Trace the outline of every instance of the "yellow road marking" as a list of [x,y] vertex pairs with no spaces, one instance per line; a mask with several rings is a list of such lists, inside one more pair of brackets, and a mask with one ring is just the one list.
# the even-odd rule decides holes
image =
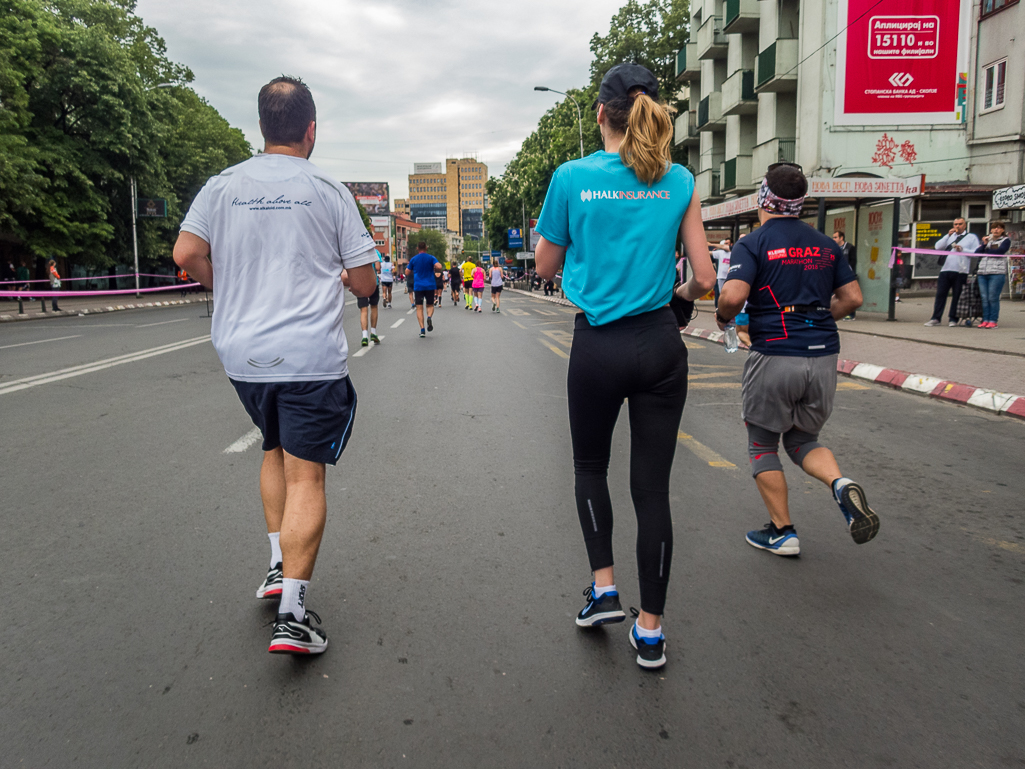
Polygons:
[[689,374],[689,380],[703,379],[720,377],[732,375],[733,372],[727,371],[717,373]]
[[541,333],[566,347],[572,347],[573,335],[563,330],[543,330]]
[[528,311],[514,308],[511,308],[507,310],[511,314],[518,316],[529,316],[530,314]]
[[837,384],[837,390],[865,390],[870,389],[868,386],[853,382],[841,382]]
[[690,390],[704,389],[740,389],[742,385],[738,382],[724,382],[720,383],[704,382],[698,382],[687,385]]
[[735,464],[730,462],[714,451],[696,440],[691,436],[679,430],[678,435],[679,442],[701,459],[707,462],[711,467],[732,468],[736,468]]
[[527,330],[527,327],[516,321],[512,321],[515,325],[524,330]]
[[559,356],[563,358],[568,360],[570,356],[566,353],[546,341],[542,339],[538,339],[539,342]]
[[534,308],[534,312],[535,312],[541,315],[548,316],[557,316],[558,313],[556,311],[548,310],[543,310],[538,308]]
[[735,367],[722,365],[696,364],[690,363],[688,368],[700,368],[721,369],[725,369],[733,371],[739,371],[743,370],[739,367]]
[[962,530],[968,533],[981,543],[1008,551],[1021,554],[1025,554],[1025,547],[1021,544],[1000,540],[994,538],[986,537],[975,534],[962,526]]
[[705,345],[700,344],[692,342],[685,340],[685,345],[687,349],[704,349]]

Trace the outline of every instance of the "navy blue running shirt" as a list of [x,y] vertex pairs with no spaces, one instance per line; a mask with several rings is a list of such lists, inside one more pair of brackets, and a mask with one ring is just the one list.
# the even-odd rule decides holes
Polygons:
[[[753,350],[768,355],[818,357],[839,353],[838,327],[829,310],[832,294],[838,288],[856,280],[856,275],[834,241],[795,218],[771,219],[752,233],[739,240],[730,254],[730,268],[726,280],[742,280],[751,286],[748,302],[749,330]],[[795,306],[805,306],[801,309],[786,309]],[[824,309],[806,309],[810,306]]]
[[414,279],[414,285],[413,287],[415,291],[434,291],[436,288],[434,269],[434,265],[439,262],[434,256],[427,252],[419,252],[410,260],[407,266],[412,271]]

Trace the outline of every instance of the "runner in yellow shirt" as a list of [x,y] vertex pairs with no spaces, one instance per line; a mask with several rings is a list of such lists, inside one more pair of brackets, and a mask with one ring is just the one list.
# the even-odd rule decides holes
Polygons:
[[463,276],[463,280],[464,294],[466,302],[465,308],[469,310],[473,308],[473,298],[472,294],[473,274],[476,264],[468,258],[465,262],[460,265]]

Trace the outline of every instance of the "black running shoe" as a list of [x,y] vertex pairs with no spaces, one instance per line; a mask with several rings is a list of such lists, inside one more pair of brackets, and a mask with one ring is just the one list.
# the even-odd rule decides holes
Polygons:
[[664,635],[660,634],[660,638],[653,643],[650,639],[639,637],[636,632],[636,624],[631,625],[629,637],[631,645],[637,652],[636,662],[641,667],[647,669],[657,669],[662,667],[666,664]]
[[279,563],[270,567],[265,579],[256,592],[256,598],[261,599],[280,598],[283,587],[282,563]]
[[878,533],[880,524],[878,516],[868,505],[864,489],[858,484],[854,482],[848,482],[837,495],[834,487],[833,495],[848,524],[850,533],[855,543],[860,544],[866,543],[874,538]]
[[583,627],[592,627],[607,624],[616,623],[624,621],[626,615],[621,606],[618,593],[606,593],[598,599],[594,595],[594,582],[583,591],[583,595],[587,598],[588,602],[584,609],[579,613],[575,620],[577,625]]
[[277,614],[271,641],[268,651],[272,653],[295,654],[316,654],[323,653],[328,645],[328,640],[325,632],[320,628],[311,627],[310,620],[311,616],[319,626],[321,618],[314,612],[306,609],[304,620],[300,621],[296,620],[293,614]]
[[432,318],[429,316],[427,319],[427,323],[426,327],[428,332],[433,331],[433,325]]

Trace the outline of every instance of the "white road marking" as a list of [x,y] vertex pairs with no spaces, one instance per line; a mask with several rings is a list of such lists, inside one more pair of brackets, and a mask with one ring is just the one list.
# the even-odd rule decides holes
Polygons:
[[412,314],[415,312],[415,308],[411,307],[410,309],[406,314],[407,316]]
[[66,379],[163,354],[173,352],[210,341],[210,335],[203,336],[154,348],[55,371],[0,384],[0,395]]
[[[372,349],[377,346],[373,343],[370,343],[367,347],[363,347],[352,355],[353,358],[361,357],[366,354]],[[380,334],[379,339],[383,341],[385,338],[385,336]]]
[[35,341],[9,345],[4,346],[0,346],[0,350],[32,345],[49,342],[60,341],[69,339],[78,338],[82,335],[71,335],[73,336],[68,336],[50,339],[40,340]]
[[190,320],[190,318],[182,318],[178,319],[140,325],[136,328],[141,328],[162,325]]
[[393,329],[396,328],[402,324],[405,320],[405,318],[400,318],[394,323],[389,327]]
[[262,435],[259,428],[255,428],[244,435],[225,449],[222,453],[241,453],[245,451],[261,439]]

